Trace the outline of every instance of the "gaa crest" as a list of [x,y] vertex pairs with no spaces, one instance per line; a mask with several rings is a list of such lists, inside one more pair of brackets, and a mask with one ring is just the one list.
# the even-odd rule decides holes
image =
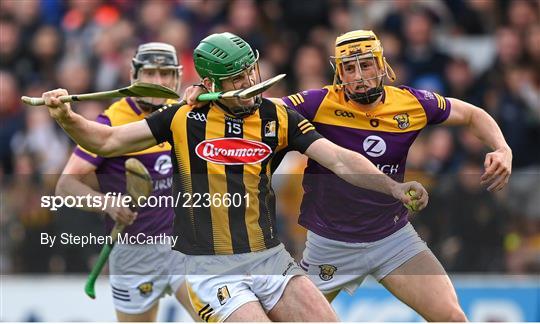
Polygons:
[[408,113],[402,113],[394,116],[393,119],[397,121],[398,125],[398,128],[403,129],[405,129],[409,127],[410,125],[409,117]]
[[329,264],[322,264],[324,265],[319,265],[320,270],[319,277],[324,281],[328,281],[332,279],[334,274],[337,269],[338,268],[334,266]]

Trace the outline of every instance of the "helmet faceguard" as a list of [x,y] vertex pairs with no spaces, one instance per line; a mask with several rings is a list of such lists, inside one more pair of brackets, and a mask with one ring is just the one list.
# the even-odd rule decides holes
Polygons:
[[[222,77],[218,79],[221,85],[224,81],[233,84],[234,90],[240,90],[245,88],[245,79],[249,80],[248,88],[261,82],[260,71],[258,61],[256,62],[246,68],[238,73],[228,77]],[[241,118],[246,117],[254,113],[260,106],[262,102],[262,94],[259,94],[252,98],[254,100],[253,104],[243,105],[241,101],[238,99],[223,100],[223,105],[227,107],[226,109],[220,105],[220,107],[236,117]],[[256,54],[258,60],[258,51]]]
[[[211,91],[223,91],[223,81],[230,82],[235,90],[244,88],[246,77],[249,81],[249,86],[257,84],[261,82],[260,72],[258,63],[259,55],[258,51],[253,51],[249,44],[239,37],[231,33],[213,34],[203,39],[194,51],[194,59],[195,67],[199,75],[202,79],[209,78],[212,82],[212,87]],[[262,102],[262,94],[253,98],[254,104],[243,105],[238,99],[224,100],[218,105],[227,112],[239,118],[243,118],[252,114],[257,110]]]
[[[390,66],[386,61],[383,55],[383,49],[380,41],[372,31],[356,30],[340,36],[336,39],[335,56],[331,56],[331,64],[334,69],[334,87],[340,88],[344,89],[346,95],[349,99],[362,104],[370,104],[376,101],[382,94],[384,90],[383,85],[384,78],[388,77],[391,81],[395,81],[395,74]],[[359,72],[359,79],[343,83],[345,68],[349,68],[352,63],[354,70]],[[366,61],[371,63],[377,68],[377,72],[375,76],[365,77],[363,71],[362,67]],[[351,91],[350,87],[363,88],[364,92]],[[369,87],[368,81],[377,80],[375,87]]]
[[[141,44],[138,48],[137,52],[133,58],[131,63],[132,69],[131,82],[133,83],[139,81],[141,70],[145,69],[168,70],[174,70],[174,81],[172,87],[174,91],[178,92],[181,85],[182,67],[179,63],[174,46],[166,43],[154,42],[149,43]],[[152,110],[161,107],[162,104],[156,104],[152,102],[152,98],[136,98],[137,102],[144,108]]]

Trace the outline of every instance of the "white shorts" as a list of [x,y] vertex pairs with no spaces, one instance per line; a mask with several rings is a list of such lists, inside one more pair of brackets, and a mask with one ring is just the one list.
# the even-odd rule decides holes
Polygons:
[[[208,322],[223,322],[239,307],[249,302],[258,301],[267,313],[278,303],[290,279],[295,275],[306,275],[286,250],[282,244],[272,248],[261,252],[247,253],[233,255],[187,256],[189,273],[186,277],[187,286],[192,305],[201,318]],[[196,275],[196,273],[204,273],[204,275]]]
[[174,294],[185,279],[185,255],[171,249],[170,245],[151,244],[145,245],[138,245],[116,244],[113,249],[109,258],[110,280],[114,306],[117,310],[127,314],[140,314],[149,310],[157,300],[166,294]]
[[422,251],[430,251],[426,244],[418,235],[411,224],[407,223],[404,227],[385,238],[374,242],[362,243],[354,243],[332,240],[308,231],[306,245],[300,265],[308,274],[310,278],[324,294],[343,289],[352,295],[367,276],[372,275],[378,282],[391,272]]

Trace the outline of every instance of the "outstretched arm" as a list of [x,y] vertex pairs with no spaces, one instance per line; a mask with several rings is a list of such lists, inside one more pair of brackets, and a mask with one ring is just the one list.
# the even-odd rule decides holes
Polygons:
[[482,142],[490,147],[494,151],[487,154],[484,163],[485,171],[481,178],[482,184],[488,184],[488,191],[497,191],[503,188],[508,182],[512,168],[512,151],[506,142],[501,130],[493,118],[486,112],[482,109],[466,102],[453,98],[447,98],[451,103],[452,108],[448,118],[444,123],[446,125],[456,125],[467,126]]
[[90,121],[72,111],[69,103],[63,103],[57,98],[68,94],[65,89],[57,89],[44,93],[42,97],[49,109],[49,113],[72,139],[82,147],[92,152],[104,157],[116,156],[131,152],[138,151],[156,145],[156,141],[146,121],[144,120],[116,127],[110,127],[96,122]]
[[[96,166],[74,154],[72,154],[65,167],[58,181],[56,188],[56,195],[65,197],[69,195],[74,196],[88,196],[95,197],[99,196],[104,197],[104,194],[95,190],[84,181],[88,177],[95,177]],[[84,210],[100,213],[104,211],[115,221],[125,225],[131,225],[137,217],[137,213],[130,210],[129,208],[112,204],[104,204],[103,207],[99,206],[88,205],[82,204],[82,208],[77,205],[77,208]]]
[[419,210],[423,209],[427,204],[428,200],[428,194],[422,185],[417,182],[398,183],[383,173],[365,157],[360,154],[341,147],[323,138],[321,138],[312,143],[305,152],[305,154],[323,166],[329,169],[346,181],[356,186],[390,195],[406,204],[411,203],[411,199],[406,193],[410,190],[416,191],[415,199],[418,199],[417,205]]

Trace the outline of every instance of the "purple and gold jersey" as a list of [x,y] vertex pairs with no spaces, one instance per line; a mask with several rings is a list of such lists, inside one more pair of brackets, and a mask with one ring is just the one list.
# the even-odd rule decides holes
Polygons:
[[[382,101],[379,105],[369,112],[360,111],[341,91],[335,91],[331,85],[321,89],[304,91],[287,97],[282,98],[288,106],[296,110],[310,121],[321,135],[340,146],[362,154],[383,172],[398,181],[403,181],[407,156],[410,147],[422,129],[429,124],[441,123],[447,119],[451,109],[449,100],[435,93],[403,86],[399,87],[385,86]],[[383,238],[402,228],[408,222],[407,211],[401,202],[390,196],[353,186],[312,160],[309,160],[305,172],[303,184],[305,192],[301,208],[299,223],[316,234],[335,240],[349,242],[372,242]]]
[[[172,178],[171,146],[167,143],[162,143],[145,150],[127,154],[123,156],[111,158],[104,158],[89,152],[78,146],[73,153],[97,167],[96,172],[101,192],[125,193],[126,189],[124,162],[134,156],[146,166],[153,180],[153,196],[171,196]],[[149,236],[156,236],[160,234],[171,235],[172,230],[174,210],[169,206],[167,207],[144,207],[139,209],[136,221],[125,229],[124,233],[132,235],[143,233]],[[142,120],[146,115],[137,106],[132,98],[123,98],[113,104],[97,118],[97,122],[111,126],[117,126]],[[106,233],[112,229],[114,222],[108,215],[106,221]],[[166,103],[176,103],[170,100]]]

